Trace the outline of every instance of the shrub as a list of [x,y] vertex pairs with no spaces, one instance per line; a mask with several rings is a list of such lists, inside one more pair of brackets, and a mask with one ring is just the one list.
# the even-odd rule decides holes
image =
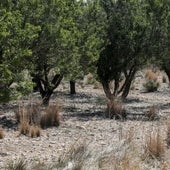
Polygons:
[[152,92],[157,91],[159,86],[159,82],[151,80],[147,80],[145,84],[144,82],[144,85],[143,85],[147,92]]
[[40,123],[42,128],[44,128],[52,126],[58,126],[60,125],[60,121],[61,117],[60,115],[61,107],[57,105],[50,105],[46,108],[45,112],[42,113]]
[[36,104],[38,103],[34,104],[30,104],[26,106],[19,106],[18,110],[15,112],[15,116],[18,123],[20,123],[24,121],[24,122],[28,122],[30,124],[40,124],[40,104]]
[[27,135],[29,134],[30,126],[29,122],[25,121],[22,121],[19,126],[19,130],[20,134]]
[[162,136],[160,135],[160,131],[159,128],[156,132],[152,133],[150,131],[149,136],[146,137],[146,144],[144,148],[144,157],[146,158],[150,157],[148,158],[156,159],[154,158],[159,159],[161,159],[165,152],[165,146]]
[[106,117],[111,119],[115,118],[116,119],[125,119],[126,117],[126,111],[123,106],[122,102],[118,100],[112,100],[114,101],[109,101],[107,105]]
[[156,73],[154,72],[150,69],[148,69],[147,71],[146,69],[145,78],[149,80],[157,81],[158,78]]
[[3,139],[4,138],[4,134],[3,129],[0,128],[0,139]]
[[30,125],[29,132],[29,136],[33,138],[35,137],[39,137],[41,133],[40,127],[36,125],[32,125],[31,127]]
[[145,114],[148,119],[151,120],[155,120],[155,119],[157,115],[157,108],[155,106],[151,106],[149,109],[149,111]]
[[151,70],[147,70],[145,75],[146,81],[143,85],[147,92],[152,92],[157,91],[157,90],[159,86],[159,82],[157,80],[158,78],[156,73],[155,73]]

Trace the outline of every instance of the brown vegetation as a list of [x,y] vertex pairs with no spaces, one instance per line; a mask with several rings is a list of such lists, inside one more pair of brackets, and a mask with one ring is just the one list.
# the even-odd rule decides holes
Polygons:
[[155,119],[157,115],[158,110],[155,106],[151,106],[147,112],[146,111],[146,116],[150,121],[155,120]]
[[112,100],[114,101],[109,101],[107,105],[106,117],[112,119],[114,118],[119,119],[125,119],[126,117],[126,111],[124,107],[123,106],[122,102],[118,100]]
[[61,111],[61,107],[57,105],[50,105],[44,110],[46,111],[42,113],[40,123],[42,128],[44,128],[54,126],[59,126],[60,124],[61,117],[60,113]]
[[156,159],[160,159],[164,156],[165,152],[165,145],[164,141],[162,137],[159,129],[155,130],[157,131],[150,132],[148,136],[146,136],[146,144],[144,148],[144,157],[145,159],[149,158]]
[[146,71],[145,77],[146,81],[143,85],[147,92],[152,92],[157,91],[158,88],[160,84],[159,85],[158,79],[158,75],[156,73],[149,69],[149,70]]
[[4,134],[3,129],[0,128],[0,139],[3,139],[4,138]]

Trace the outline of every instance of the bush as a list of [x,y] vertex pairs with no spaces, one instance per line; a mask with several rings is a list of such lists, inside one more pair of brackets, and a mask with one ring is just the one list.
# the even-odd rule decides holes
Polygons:
[[57,105],[52,105],[48,106],[45,110],[46,111],[42,113],[40,123],[42,128],[44,128],[52,126],[59,126],[60,124],[61,117],[60,115],[61,107]]
[[106,117],[111,119],[115,118],[116,119],[125,119],[126,117],[126,111],[123,106],[122,102],[118,100],[112,100],[114,101],[109,101],[107,105]]
[[152,108],[151,106],[146,114],[146,117],[150,120],[155,120],[155,119],[157,116],[157,111],[158,111],[156,107],[154,106],[152,106]]
[[29,136],[33,138],[35,137],[39,137],[41,133],[41,131],[40,127],[36,125],[32,125],[31,127],[30,125],[29,132]]
[[145,75],[146,81],[147,82],[143,84],[143,85],[147,92],[152,92],[157,91],[157,90],[159,86],[159,82],[157,80],[157,74],[155,73],[151,70],[147,70]]
[[161,159],[165,152],[165,146],[164,141],[162,137],[159,128],[157,131],[153,133],[152,131],[152,133],[150,132],[148,136],[146,138],[146,144],[144,150],[144,155],[145,159],[148,158],[157,159]]
[[30,124],[38,124],[36,125],[40,124],[40,116],[41,112],[40,114],[41,109],[40,108],[40,104],[36,104],[38,103],[34,104],[30,104],[26,106],[19,106],[18,110],[15,112],[15,116],[18,123],[24,122],[28,122]]
[[160,83],[155,81],[149,80],[144,84],[144,86],[147,92],[152,92],[157,91],[159,86],[161,86],[158,84]]

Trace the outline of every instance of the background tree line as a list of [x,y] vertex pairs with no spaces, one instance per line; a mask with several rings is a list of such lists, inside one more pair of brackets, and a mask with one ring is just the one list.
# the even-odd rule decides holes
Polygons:
[[[8,0],[0,2],[0,98],[1,101],[7,101],[18,93],[24,94],[29,93],[33,85],[38,88],[41,95],[43,104],[48,104],[51,96],[64,77],[70,81],[71,89],[71,93],[75,93],[75,83],[78,78],[83,78],[84,75],[90,72],[97,75],[98,79],[102,84],[107,97],[111,101],[118,97],[125,99],[129,92],[132,81],[137,71],[150,62],[154,63],[166,72],[170,78],[170,60],[169,56],[170,40],[170,0],[145,0],[141,1],[131,0],[91,0],[87,1],[79,0]],[[17,83],[16,91],[12,90],[10,86],[15,82]],[[114,81],[114,89],[110,89],[109,83]],[[26,70],[29,76],[24,75]],[[124,78],[124,84],[120,83]]]

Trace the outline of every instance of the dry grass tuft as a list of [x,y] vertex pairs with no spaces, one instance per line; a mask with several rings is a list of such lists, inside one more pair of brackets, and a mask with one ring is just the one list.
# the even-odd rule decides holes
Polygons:
[[16,119],[19,123],[19,130],[20,134],[27,135],[27,136],[36,137],[40,136],[40,130],[39,126],[40,122],[40,105],[38,104],[29,104],[31,105],[23,106],[19,106],[19,109],[15,113]]
[[3,139],[4,137],[4,133],[3,129],[0,128],[0,139]]
[[148,80],[157,81],[158,77],[156,73],[151,70],[153,69],[148,69],[147,71],[146,69],[145,78]]
[[29,124],[39,124],[40,122],[40,104],[30,104],[26,106],[19,106],[18,110],[15,112],[15,116],[18,123],[20,123],[24,121],[29,122]]
[[76,170],[82,170],[82,166],[83,167],[86,160],[88,156],[87,151],[87,145],[83,142],[79,142],[79,141],[77,142],[70,146],[70,147],[67,151],[67,152],[61,155],[58,160],[56,165],[54,165],[54,168],[61,170],[66,168],[63,167],[65,167],[71,166],[72,168],[69,169]]
[[158,79],[158,75],[156,73],[149,69],[150,70],[147,70],[145,75],[146,81],[143,85],[147,92],[152,92],[157,91],[158,88],[160,84],[159,85]]
[[27,162],[25,160],[21,159],[16,162],[13,161],[8,163],[5,169],[8,170],[27,170]]
[[111,119],[115,118],[116,119],[126,119],[126,111],[124,107],[123,106],[122,102],[118,100],[113,100],[115,101],[109,101],[107,105],[106,117]]
[[60,113],[61,111],[61,107],[57,105],[50,105],[46,108],[45,112],[41,115],[41,118],[40,123],[42,128],[45,128],[53,126],[58,126],[60,125],[61,117]]
[[30,125],[29,132],[29,136],[33,138],[38,137],[40,136],[41,132],[41,131],[40,127],[36,125],[32,125],[31,127]]
[[159,128],[156,132],[152,133],[150,131],[149,136],[146,137],[146,144],[144,148],[144,159],[150,158],[155,159],[160,159],[164,156],[165,152],[165,144],[163,139],[160,133],[160,132]]
[[19,126],[19,130],[20,134],[27,135],[29,134],[30,126],[29,122],[25,121],[22,121]]
[[147,118],[151,121],[156,119],[158,110],[156,107],[157,106],[151,106],[148,111],[147,111],[145,115],[146,115]]
[[117,157],[113,154],[111,155],[107,155],[100,159],[99,162],[99,168],[104,170],[108,169],[106,170],[140,170],[140,162],[131,157],[130,154],[125,153],[122,157]]

